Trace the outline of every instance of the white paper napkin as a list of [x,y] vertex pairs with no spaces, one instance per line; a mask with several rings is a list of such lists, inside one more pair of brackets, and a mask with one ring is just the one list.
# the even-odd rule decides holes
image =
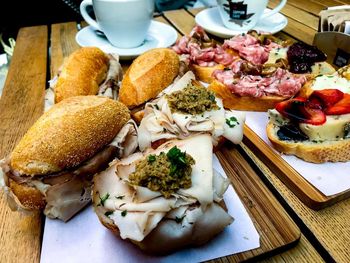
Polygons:
[[[110,263],[115,262],[123,262],[127,263],[140,262],[197,262],[216,258],[241,252],[260,247],[259,235],[255,228],[253,223],[241,201],[231,185],[224,196],[225,201],[229,212],[236,220],[214,239],[205,245],[197,248],[191,248],[182,250],[167,256],[163,256],[159,257],[147,255],[131,243],[123,240],[114,236],[111,232],[101,225],[91,206],[86,209],[67,223],[56,220],[46,219],[42,244],[41,263],[71,263],[82,262],[87,263],[106,262]],[[225,174],[215,155],[214,158],[214,168],[224,175]]]
[[[337,194],[350,189],[350,162],[341,163],[343,162],[317,164],[306,162],[294,156],[282,155],[282,158],[298,172],[303,177],[326,196]],[[266,126],[268,122],[268,114],[264,112],[246,112],[246,124],[262,139],[273,148],[273,147],[266,135]]]

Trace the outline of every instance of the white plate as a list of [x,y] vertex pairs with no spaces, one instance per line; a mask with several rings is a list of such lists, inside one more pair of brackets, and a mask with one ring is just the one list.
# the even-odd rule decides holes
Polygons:
[[160,22],[152,21],[144,43],[140,46],[135,48],[126,49],[118,48],[112,45],[108,41],[106,37],[102,33],[98,33],[90,26],[88,26],[79,31],[76,36],[76,40],[79,45],[83,47],[88,46],[95,46],[101,48],[104,52],[109,53],[117,53],[121,59],[125,60],[134,58],[148,50],[153,48],[164,47],[168,47],[175,43],[177,37],[177,33],[174,28],[170,26]]
[[[242,33],[246,33],[248,31],[237,31],[226,28],[223,24],[219,12],[218,7],[214,7],[212,8],[206,9],[197,14],[195,18],[196,23],[202,27],[208,32],[214,35],[224,38],[228,38]],[[288,21],[286,17],[279,13],[273,15],[262,20],[259,20],[257,24],[253,29],[259,31],[268,32],[273,34],[283,29],[287,25]],[[266,8],[264,12],[271,10]]]

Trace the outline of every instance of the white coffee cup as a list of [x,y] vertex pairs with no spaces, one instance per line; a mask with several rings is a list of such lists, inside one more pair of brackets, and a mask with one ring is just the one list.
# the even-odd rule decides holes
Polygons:
[[[144,41],[145,39],[152,20],[154,9],[154,0],[84,0],[80,6],[81,13],[84,19],[91,27],[104,33],[110,43],[115,46],[121,48],[132,48],[140,46]],[[92,5],[97,21],[90,17],[87,11],[87,7]]]
[[268,0],[217,0],[220,15],[224,26],[230,29],[238,31],[246,31],[252,29],[257,23],[261,19],[263,19],[279,12],[283,8],[287,1],[288,0],[281,0],[278,6],[273,9],[269,11],[264,13],[264,11],[267,6]]

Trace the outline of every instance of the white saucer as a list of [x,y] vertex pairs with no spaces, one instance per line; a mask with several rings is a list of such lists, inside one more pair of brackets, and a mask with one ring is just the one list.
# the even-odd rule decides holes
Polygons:
[[175,43],[177,37],[177,33],[174,28],[170,26],[163,23],[152,20],[149,30],[147,34],[145,42],[140,46],[135,48],[125,49],[115,47],[110,44],[107,39],[102,33],[98,33],[90,26],[85,27],[76,34],[76,40],[79,45],[84,47],[87,46],[95,46],[101,48],[104,52],[109,53],[117,53],[121,59],[125,60],[134,58],[148,50],[153,48],[162,47],[168,47]]
[[[206,9],[197,14],[195,18],[196,23],[202,27],[208,32],[214,35],[224,38],[228,38],[242,33],[246,33],[248,31],[237,31],[226,28],[223,24],[219,12],[218,7],[214,7],[212,8]],[[273,34],[283,29],[287,25],[288,21],[286,17],[279,13],[273,15],[262,20],[258,21],[257,25],[253,28],[254,30],[266,32]],[[266,8],[264,12],[271,10]]]

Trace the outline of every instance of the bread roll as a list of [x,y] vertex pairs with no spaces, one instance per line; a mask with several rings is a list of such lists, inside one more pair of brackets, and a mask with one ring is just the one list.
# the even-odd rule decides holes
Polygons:
[[10,158],[10,164],[13,170],[20,174],[31,175],[43,175],[57,172],[74,167],[80,164],[84,161],[90,158],[113,139],[124,124],[131,118],[128,109],[121,103],[104,97],[90,96],[79,96],[69,98],[55,105],[48,111],[41,116],[23,137],[13,151]]
[[109,65],[109,58],[103,51],[96,47],[84,47],[74,52],[73,52],[65,62],[61,73],[58,78],[55,88],[55,103],[59,102],[64,99],[74,96],[85,95],[97,95],[99,90],[99,86],[106,77]]
[[119,91],[119,100],[129,108],[133,108],[142,104],[155,97],[164,89],[173,82],[174,78],[178,75],[180,63],[178,55],[173,50],[165,48],[157,48],[146,52],[134,60],[130,67],[126,72]]

